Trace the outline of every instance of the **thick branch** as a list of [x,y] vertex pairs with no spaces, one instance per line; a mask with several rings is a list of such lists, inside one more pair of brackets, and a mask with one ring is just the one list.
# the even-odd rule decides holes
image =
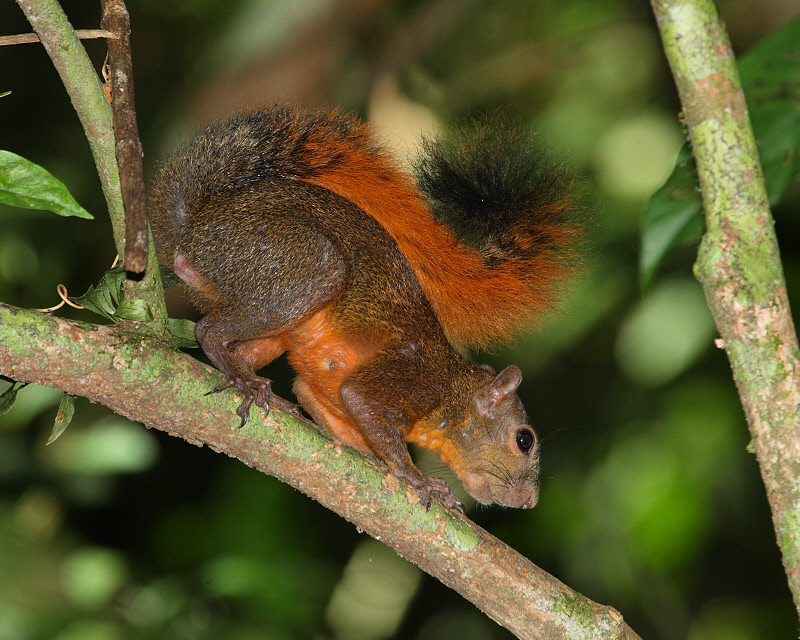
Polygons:
[[800,466],[800,436],[797,431],[797,409],[800,405],[800,364],[797,339],[789,307],[784,278],[760,163],[730,42],[712,0],[652,0],[653,7],[682,102],[686,123],[697,163],[707,226],[694,270],[704,289],[733,370],[772,511],[773,520],[796,607],[800,610]]
[[638,638],[615,610],[595,604],[559,581],[464,517],[435,504],[429,513],[420,507],[418,495],[408,485],[378,468],[378,464],[347,448],[339,447],[309,424],[283,414],[252,412],[248,425],[239,431],[235,408],[238,401],[231,392],[204,397],[203,393],[219,382],[222,375],[186,355],[166,347],[150,338],[115,327],[77,325],[57,318],[0,304],[0,373],[12,379],[46,385],[99,402],[126,417],[228,455],[294,486],[387,545],[467,598],[520,638],[574,639],[578,638],[633,639]]

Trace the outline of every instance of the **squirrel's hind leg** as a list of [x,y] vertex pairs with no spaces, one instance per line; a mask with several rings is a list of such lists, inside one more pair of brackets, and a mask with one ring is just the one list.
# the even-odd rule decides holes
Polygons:
[[196,334],[201,346],[216,367],[227,376],[226,382],[215,388],[214,392],[233,387],[242,392],[243,400],[237,411],[243,426],[246,422],[250,405],[254,403],[268,412],[270,405],[299,413],[298,407],[272,396],[270,381],[254,374],[286,350],[285,333],[334,299],[342,289],[347,273],[343,259],[335,245],[302,211],[277,209],[270,215],[257,216],[240,241],[227,246],[228,239],[223,232],[232,223],[219,211],[219,219],[209,218],[206,223],[218,222],[219,229],[200,229],[211,237],[220,233],[217,244],[187,243],[178,247],[175,258],[175,271],[210,310],[197,325]]
[[290,412],[299,413],[299,407],[273,395],[271,389],[271,380],[255,375],[256,371],[281,355],[284,350],[279,339],[274,337],[268,337],[249,340],[240,340],[232,339],[225,329],[225,322],[218,322],[213,313],[203,318],[197,325],[197,337],[205,353],[217,368],[227,376],[227,380],[214,388],[208,393],[216,393],[234,386],[243,395],[243,399],[236,411],[241,420],[240,427],[244,426],[248,418],[250,406],[254,403],[266,412],[273,406]]

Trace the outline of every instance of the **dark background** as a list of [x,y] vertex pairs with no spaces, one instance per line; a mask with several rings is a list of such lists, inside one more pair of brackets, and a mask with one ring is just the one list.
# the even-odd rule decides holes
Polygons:
[[[677,100],[648,3],[641,0],[446,1],[294,0],[254,1],[130,0],[137,102],[147,172],[184,134],[233,109],[286,100],[309,106],[338,105],[372,119],[402,156],[412,152],[418,133],[455,117],[499,110],[529,123],[581,173],[591,216],[586,269],[560,313],[543,319],[538,330],[504,350],[475,356],[498,367],[516,361],[525,373],[521,394],[543,440],[543,486],[540,504],[531,512],[469,506],[472,518],[558,578],[598,602],[616,607],[643,638],[745,640],[797,637],[797,620],[784,576],[755,457],[747,449],[749,437],[724,353],[713,346],[716,331],[691,270],[694,247],[672,253],[648,292],[638,286],[638,233],[643,206],[669,173],[683,138]],[[504,638],[510,635],[464,600],[303,495],[232,460],[138,426],[80,399],[73,424],[54,445],[45,446],[60,398],[58,392],[30,385],[0,422],[0,638],[76,640],[255,638]],[[0,146],[42,165],[62,180],[96,219],[87,221],[0,206],[0,300],[25,308],[54,305],[58,282],[76,296],[98,281],[115,257],[102,198],[84,134],[47,56],[37,44],[0,48],[0,105]],[[776,0],[729,0],[718,3],[738,55],[800,12],[800,3]],[[791,299],[799,281],[797,187],[774,210]],[[77,0],[63,3],[75,28],[97,28],[100,3]],[[31,31],[15,2],[0,3],[0,33]],[[292,373],[280,362],[269,372],[279,393],[288,395]],[[170,292],[172,315],[192,318],[192,310]],[[102,42],[85,43],[99,68],[106,51]],[[64,316],[99,319],[63,310]]]

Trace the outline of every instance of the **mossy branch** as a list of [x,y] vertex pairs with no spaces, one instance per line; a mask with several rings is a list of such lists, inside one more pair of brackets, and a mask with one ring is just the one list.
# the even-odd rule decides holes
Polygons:
[[800,352],[789,306],[779,251],[756,145],[729,37],[712,0],[651,0],[681,100],[685,122],[697,164],[707,228],[698,252],[694,273],[703,286],[721,338],[718,343],[728,354],[772,511],[773,522],[795,604],[800,612],[800,469],[800,436],[797,429],[797,411],[800,406]]
[[0,373],[15,380],[46,385],[105,405],[117,413],[201,446],[206,445],[287,483],[331,509],[464,596],[521,639],[638,639],[616,610],[595,603],[578,594],[460,514],[447,510],[436,501],[429,513],[420,506],[418,493],[367,457],[335,443],[309,423],[286,415],[252,410],[248,425],[239,430],[235,409],[239,400],[232,391],[208,396],[203,394],[222,380],[219,372],[145,334],[136,333],[124,328],[79,324],[0,303]]

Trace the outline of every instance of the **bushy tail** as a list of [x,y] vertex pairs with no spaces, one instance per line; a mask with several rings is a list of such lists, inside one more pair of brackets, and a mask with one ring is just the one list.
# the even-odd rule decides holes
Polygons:
[[197,139],[164,165],[154,189],[156,225],[160,227],[163,241],[170,245],[179,235],[183,212],[199,206],[218,191],[239,188],[265,180],[296,179],[321,186],[353,202],[386,228],[408,260],[449,339],[461,347],[486,347],[508,338],[527,326],[535,313],[555,307],[560,285],[568,275],[578,233],[571,219],[570,181],[550,166],[529,139],[503,123],[486,122],[470,130],[425,143],[417,167],[417,184],[376,144],[370,128],[355,117],[332,111],[308,112],[279,106],[236,116],[201,132]]
[[582,233],[578,220],[573,177],[550,159],[540,143],[528,132],[498,117],[463,124],[441,138],[423,140],[422,153],[415,166],[418,187],[428,201],[435,219],[447,226],[457,237],[460,285],[448,291],[438,290],[430,296],[438,298],[437,313],[452,317],[450,332],[454,341],[463,345],[484,347],[509,338],[529,325],[537,313],[557,307],[562,287],[577,265]]

